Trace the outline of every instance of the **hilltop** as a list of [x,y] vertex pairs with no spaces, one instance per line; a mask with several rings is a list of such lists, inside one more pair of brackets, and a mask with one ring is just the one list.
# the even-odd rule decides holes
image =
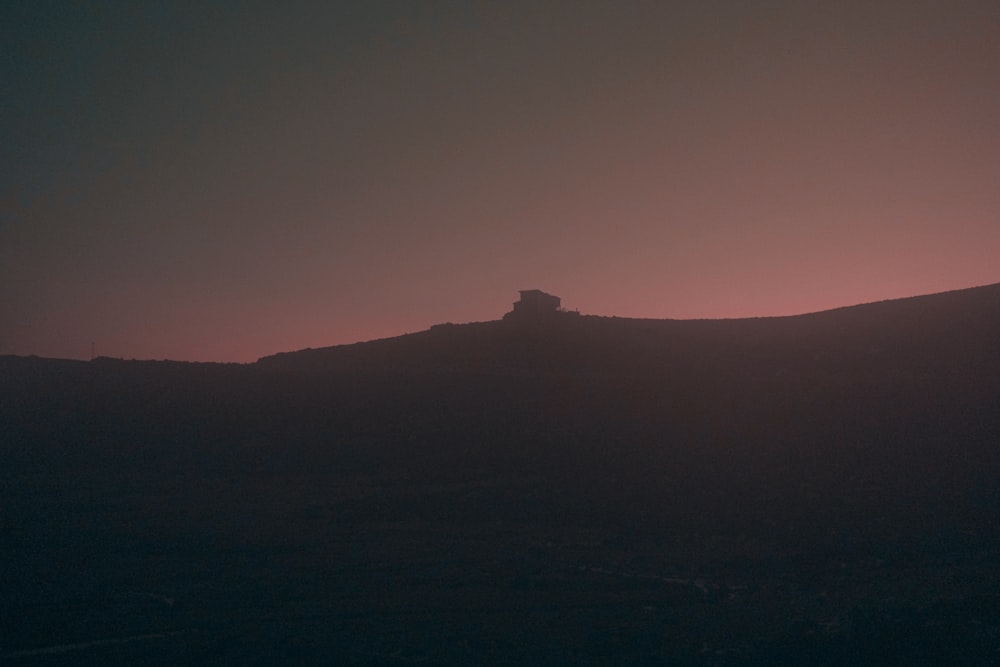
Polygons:
[[892,369],[903,372],[955,364],[963,368],[997,361],[993,345],[1000,327],[1000,284],[847,307],[795,316],[722,320],[662,320],[593,316],[560,312],[486,322],[436,325],[425,331],[380,340],[276,354],[259,359],[256,364],[262,369],[313,372],[331,371],[532,372],[609,373],[704,372],[756,365],[761,372],[801,372],[808,369],[869,374]]

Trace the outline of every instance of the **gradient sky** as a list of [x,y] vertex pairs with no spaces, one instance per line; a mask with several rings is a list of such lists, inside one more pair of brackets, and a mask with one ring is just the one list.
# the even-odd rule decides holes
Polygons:
[[405,1],[401,2],[51,2],[13,0],[0,8],[0,352],[86,359],[92,353],[126,358],[249,361],[270,353],[397,335],[439,323],[498,319],[522,289],[542,288],[583,313],[658,318],[736,317],[787,314],[1000,282],[1000,3],[950,1],[774,2]]

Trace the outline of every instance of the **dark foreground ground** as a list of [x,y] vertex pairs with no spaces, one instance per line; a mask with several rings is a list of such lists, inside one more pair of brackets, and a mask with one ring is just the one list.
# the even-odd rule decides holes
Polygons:
[[307,375],[243,366],[0,358],[0,663],[14,665],[407,664],[750,665],[1000,665],[1000,367],[991,328],[973,336],[983,344],[930,360],[918,346],[883,345],[892,355],[852,344],[824,362],[807,345],[781,363],[774,346],[717,363],[671,363],[654,372],[504,369],[493,372],[335,372]]
[[725,530],[592,520],[550,512],[544,483],[528,479],[485,479],[459,484],[431,485],[387,477],[274,476],[250,481],[195,479],[143,483],[128,479],[23,481],[6,493],[5,515],[20,517],[5,526],[2,661],[17,665],[140,664],[562,664],[793,665],[890,664],[991,665],[1000,659],[1000,563],[996,533],[938,526],[914,533],[884,525],[857,532],[790,523]]

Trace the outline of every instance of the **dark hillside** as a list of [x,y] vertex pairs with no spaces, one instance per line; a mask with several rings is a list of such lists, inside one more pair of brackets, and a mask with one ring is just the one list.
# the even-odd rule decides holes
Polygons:
[[344,662],[358,664],[995,664],[1000,646],[1000,285],[785,318],[718,321],[658,321],[582,316],[444,326],[392,339],[276,355],[249,365],[0,357],[0,587],[0,658],[15,664],[249,664]]

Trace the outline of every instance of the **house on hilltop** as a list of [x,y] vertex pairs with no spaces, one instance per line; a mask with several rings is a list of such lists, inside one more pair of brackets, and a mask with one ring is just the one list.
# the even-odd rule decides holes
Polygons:
[[513,304],[513,310],[504,315],[504,319],[527,317],[532,318],[545,316],[560,312],[561,299],[537,289],[519,291],[520,299]]

